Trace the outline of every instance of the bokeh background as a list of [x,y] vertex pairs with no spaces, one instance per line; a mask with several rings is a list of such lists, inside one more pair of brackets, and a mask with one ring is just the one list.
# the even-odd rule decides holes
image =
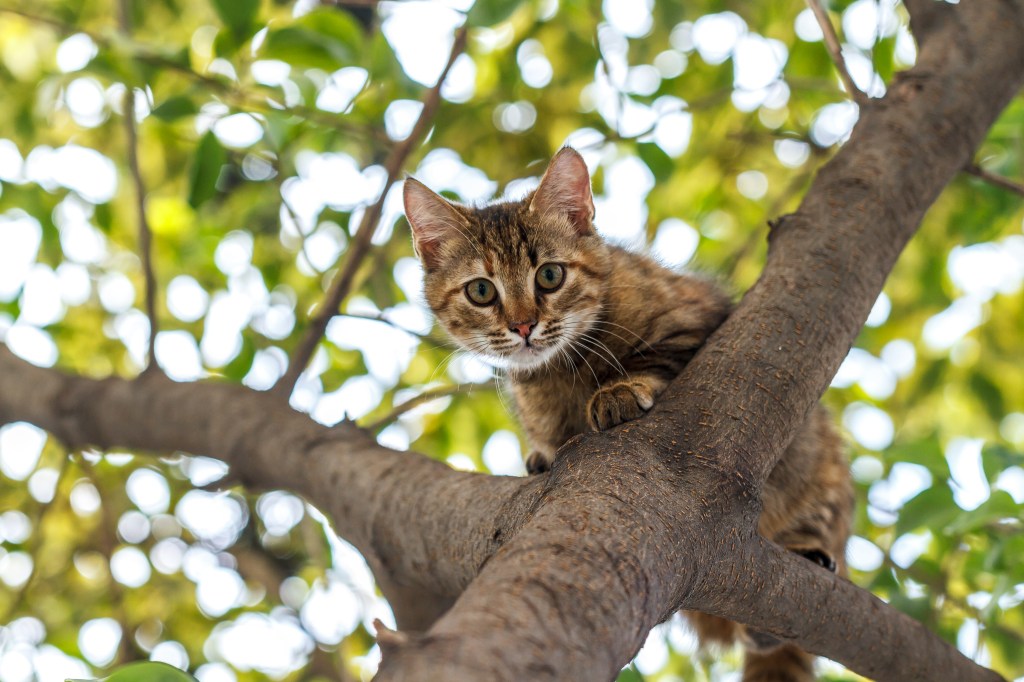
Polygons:
[[[766,220],[795,208],[817,168],[846,140],[859,112],[842,90],[812,14],[801,1],[570,0],[318,3],[312,0],[157,0],[128,2],[129,32],[114,0],[1,0],[0,22],[0,340],[24,360],[96,377],[137,375],[145,364],[149,329],[124,115],[127,92],[133,93],[145,214],[153,231],[160,331],[155,341],[157,363],[174,379],[240,382],[259,391],[271,387],[347,249],[363,213],[382,193],[387,151],[408,135],[462,25],[468,26],[468,46],[450,72],[431,134],[404,167],[430,186],[466,203],[521,196],[535,185],[550,155],[566,142],[582,150],[594,177],[598,228],[608,239],[650,251],[666,263],[719,276],[738,297],[755,280],[764,261]],[[189,670],[203,682],[371,678],[380,659],[370,623],[394,621],[362,558],[314,509],[284,490],[255,495],[234,484],[223,464],[200,453],[71,452],[32,425],[17,423],[0,427],[0,682],[92,677],[131,660],[158,659]],[[859,505],[848,557],[853,579],[1006,677],[1024,679],[1024,295],[1024,210],[1020,196],[965,174],[949,186],[906,251],[825,398],[847,433]],[[371,251],[290,402],[326,425],[348,417],[370,426],[384,445],[417,450],[461,468],[520,476],[524,441],[487,364],[448,345],[420,301],[421,275],[401,213],[400,182],[388,192]],[[894,72],[915,63],[905,8],[891,0],[839,0],[830,7],[854,81],[872,96],[882,96]],[[690,631],[677,619],[656,628],[621,680],[737,680],[738,651],[698,655]],[[1005,177],[1023,176],[1024,101],[1018,96],[993,129],[977,160]],[[392,408],[426,390],[452,393],[396,415]],[[821,663],[827,679],[857,679],[836,664]]]

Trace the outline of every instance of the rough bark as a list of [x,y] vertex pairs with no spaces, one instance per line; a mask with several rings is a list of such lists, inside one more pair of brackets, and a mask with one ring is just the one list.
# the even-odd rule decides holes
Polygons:
[[1024,0],[974,0],[942,8],[917,0],[924,40],[916,68],[896,79],[885,98],[866,107],[850,141],[820,172],[798,212],[774,223],[765,273],[732,315],[672,386],[649,416],[612,431],[578,437],[566,445],[550,474],[525,480],[458,473],[416,454],[387,451],[350,423],[326,429],[264,395],[222,383],[176,384],[158,377],[96,381],[30,366],[0,346],[0,423],[23,419],[45,428],[70,445],[117,446],[156,451],[177,450],[223,458],[240,481],[255,488],[282,487],[301,493],[333,519],[337,532],[363,551],[384,587],[412,606],[398,614],[400,627],[425,627],[457,597],[454,605],[422,634],[384,634],[381,680],[611,679],[639,648],[651,627],[683,606],[743,621],[880,680],[999,680],[872,595],[761,540],[754,531],[762,482],[847,353],[900,251],[941,189],[966,164],[992,122],[1024,80]]

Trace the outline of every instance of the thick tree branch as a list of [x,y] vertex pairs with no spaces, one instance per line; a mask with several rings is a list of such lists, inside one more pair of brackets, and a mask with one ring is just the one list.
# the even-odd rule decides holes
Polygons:
[[383,210],[383,205],[391,188],[400,177],[404,164],[429,131],[440,104],[442,88],[457,59],[465,50],[468,37],[468,26],[462,26],[456,32],[448,60],[436,83],[423,97],[423,108],[412,130],[406,138],[392,148],[383,164],[388,174],[378,200],[364,212],[354,239],[347,252],[347,258],[334,277],[322,302],[318,305],[317,310],[303,336],[290,356],[288,369],[273,388],[274,394],[286,396],[290,394],[321,340],[332,317],[338,313],[339,306],[351,290],[357,271],[368,253]]
[[611,679],[638,649],[652,626],[683,606],[735,618],[883,680],[999,680],[882,602],[808,563],[781,553],[756,536],[760,486],[842,361],[900,252],[936,195],[969,160],[990,125],[1024,80],[1024,0],[973,0],[950,9],[956,21],[938,22],[922,45],[917,67],[894,82],[885,97],[864,110],[850,141],[819,173],[798,212],[777,222],[771,233],[768,263],[760,280],[644,420],[569,441],[549,475],[520,480],[458,473],[423,457],[386,450],[349,423],[329,430],[288,409],[272,396],[220,384],[176,384],[158,376],[99,382],[29,366],[0,346],[0,423],[25,419],[70,443],[200,453],[223,458],[249,487],[287,487],[302,494],[332,517],[339,533],[363,551],[382,584],[439,595],[436,608],[415,626],[426,625],[450,596],[462,595],[423,635],[405,632],[387,638],[380,680]]
[[911,29],[919,45],[929,39],[945,21],[953,16],[952,8],[943,0],[904,0],[904,4],[907,8],[910,17]]

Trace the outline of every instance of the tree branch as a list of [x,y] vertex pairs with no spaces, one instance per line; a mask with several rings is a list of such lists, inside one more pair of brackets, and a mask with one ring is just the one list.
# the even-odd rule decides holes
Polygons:
[[911,30],[919,45],[929,40],[931,35],[936,32],[942,23],[953,16],[952,8],[942,0],[903,0],[910,16]]
[[870,103],[870,98],[865,92],[858,88],[851,76],[842,53],[842,49],[836,33],[826,12],[819,0],[806,0],[807,5],[812,11],[822,31],[825,46],[836,68],[848,94],[855,103],[862,107]]
[[384,203],[391,188],[398,180],[405,162],[429,131],[440,103],[442,88],[456,60],[465,51],[469,30],[465,25],[457,29],[448,60],[436,83],[423,97],[423,108],[410,134],[392,148],[383,165],[388,175],[377,201],[364,212],[358,229],[347,253],[347,258],[333,279],[327,293],[310,322],[308,328],[291,355],[288,368],[272,390],[277,396],[289,396],[321,340],[332,317],[337,314],[341,304],[351,290],[357,271],[368,253],[382,213]]
[[[155,355],[155,343],[159,328],[156,310],[156,290],[157,286],[153,263],[152,248],[152,233],[145,211],[146,190],[139,165],[135,99],[135,91],[132,83],[125,83],[125,91],[123,101],[123,116],[126,138],[127,156],[128,164],[135,188],[135,200],[138,224],[140,257],[143,265],[145,284],[145,306],[150,328],[149,333],[146,372],[158,371]],[[128,38],[131,33],[131,8],[128,0],[118,0],[118,15],[120,30]]]
[[978,164],[972,163],[965,168],[965,172],[986,181],[994,185],[1019,195],[1024,196],[1024,183],[1019,183],[984,169]]

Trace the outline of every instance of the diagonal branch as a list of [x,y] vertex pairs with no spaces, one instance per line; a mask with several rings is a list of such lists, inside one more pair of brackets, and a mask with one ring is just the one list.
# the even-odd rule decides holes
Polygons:
[[972,163],[965,168],[965,172],[986,181],[994,185],[1019,195],[1024,196],[1024,183],[1017,182],[986,170],[976,163]]
[[321,340],[332,317],[337,314],[341,304],[350,292],[357,272],[368,253],[382,213],[384,203],[392,186],[397,182],[408,158],[430,130],[441,99],[441,90],[456,60],[465,51],[469,30],[465,25],[457,30],[448,60],[435,85],[424,95],[422,111],[409,135],[391,149],[383,165],[388,175],[377,201],[364,212],[358,229],[347,253],[347,258],[333,279],[323,300],[319,305],[303,336],[292,353],[287,370],[272,390],[276,394],[287,398],[290,394]]
[[[123,116],[129,169],[134,183],[139,239],[139,249],[144,271],[145,285],[145,306],[150,328],[149,333],[146,372],[158,370],[155,355],[155,344],[159,328],[156,307],[156,292],[157,286],[153,263],[152,234],[145,210],[146,188],[142,177],[138,155],[138,142],[134,86],[126,82],[123,103]],[[118,12],[120,29],[125,36],[131,36],[131,8],[128,0],[118,0]]]
[[856,85],[849,71],[842,53],[841,45],[825,9],[821,6],[821,0],[805,0],[816,18],[823,33],[824,43],[848,94],[855,103],[862,107],[870,102],[869,96]]

